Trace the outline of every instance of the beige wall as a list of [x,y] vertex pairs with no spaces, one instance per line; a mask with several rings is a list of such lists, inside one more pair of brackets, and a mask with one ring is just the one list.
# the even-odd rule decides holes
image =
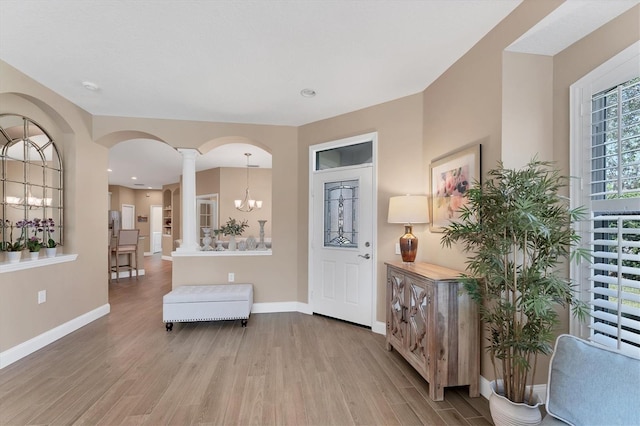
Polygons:
[[[65,253],[79,253],[77,261],[0,274],[2,292],[0,299],[0,352],[4,351],[89,312],[108,304],[107,269],[107,232],[96,232],[105,228],[107,205],[106,189],[108,184],[106,173],[95,173],[96,170],[107,170],[107,149],[92,142],[91,129],[91,116],[48,89],[35,82],[0,60],[0,111],[21,114],[31,118],[40,124],[52,135],[60,150],[65,169],[65,214],[64,221],[65,245],[60,249]],[[47,301],[39,306],[36,293],[41,290],[47,290]]]
[[503,56],[502,101],[502,140],[501,159],[507,168],[519,168],[525,165],[535,157],[540,160],[553,161],[553,58],[549,56],[535,55],[509,52],[505,52]]

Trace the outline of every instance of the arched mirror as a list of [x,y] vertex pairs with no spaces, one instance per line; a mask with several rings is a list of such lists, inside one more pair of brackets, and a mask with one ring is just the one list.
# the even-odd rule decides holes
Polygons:
[[22,229],[17,229],[17,224],[26,222],[34,224],[46,220],[46,225],[35,226],[26,230],[26,237],[37,236],[46,246],[49,239],[53,239],[53,244],[58,245],[63,244],[63,169],[61,157],[54,141],[47,131],[34,121],[24,116],[12,114],[0,114],[0,198],[2,218],[2,243],[14,242],[24,234]]

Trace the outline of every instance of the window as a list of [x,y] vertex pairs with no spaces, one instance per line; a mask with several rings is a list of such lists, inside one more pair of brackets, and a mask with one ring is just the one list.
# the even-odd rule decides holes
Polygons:
[[196,241],[200,243],[205,235],[204,233],[203,228],[210,228],[212,231],[218,229],[218,194],[212,194],[210,195],[202,195],[196,197]]
[[324,170],[334,168],[351,166],[365,164],[371,164],[373,157],[373,141],[365,142],[317,151],[315,155],[315,170]]
[[0,114],[0,202],[2,218],[2,243],[18,239],[20,231],[14,227],[17,223],[24,220],[45,219],[52,219],[52,232],[49,236],[38,235],[39,238],[50,237],[58,244],[63,244],[62,226],[63,222],[63,175],[62,162],[55,143],[47,131],[29,118],[13,114]]
[[574,334],[622,351],[640,354],[640,71],[636,64],[630,76],[623,66],[580,84],[578,88],[579,104],[573,106],[581,112],[579,129],[572,143],[572,156],[578,159],[572,163],[572,176],[580,176],[580,182],[572,186],[572,202],[587,207],[589,220],[581,225],[582,245],[592,251],[592,262],[572,269],[573,279],[580,285],[582,298],[591,305],[591,317],[586,324],[571,328]]

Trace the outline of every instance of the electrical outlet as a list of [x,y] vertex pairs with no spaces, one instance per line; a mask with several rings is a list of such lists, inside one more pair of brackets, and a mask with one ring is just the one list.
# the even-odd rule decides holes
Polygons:
[[235,280],[235,274],[231,272],[232,273],[228,273],[228,282],[234,282]]
[[396,255],[400,255],[401,254],[400,247],[400,243],[396,243],[395,246],[395,253]]
[[42,303],[46,302],[46,290],[43,290],[38,292],[38,304],[42,304]]

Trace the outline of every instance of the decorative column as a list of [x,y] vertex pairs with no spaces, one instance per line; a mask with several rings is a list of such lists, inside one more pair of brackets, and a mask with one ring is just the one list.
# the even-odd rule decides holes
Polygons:
[[195,160],[199,152],[197,149],[182,148],[177,150],[182,154],[183,160],[182,183],[181,193],[182,197],[182,213],[181,217],[182,225],[182,245],[176,250],[179,252],[195,252],[199,250],[199,245],[195,238],[196,234],[196,177]]

